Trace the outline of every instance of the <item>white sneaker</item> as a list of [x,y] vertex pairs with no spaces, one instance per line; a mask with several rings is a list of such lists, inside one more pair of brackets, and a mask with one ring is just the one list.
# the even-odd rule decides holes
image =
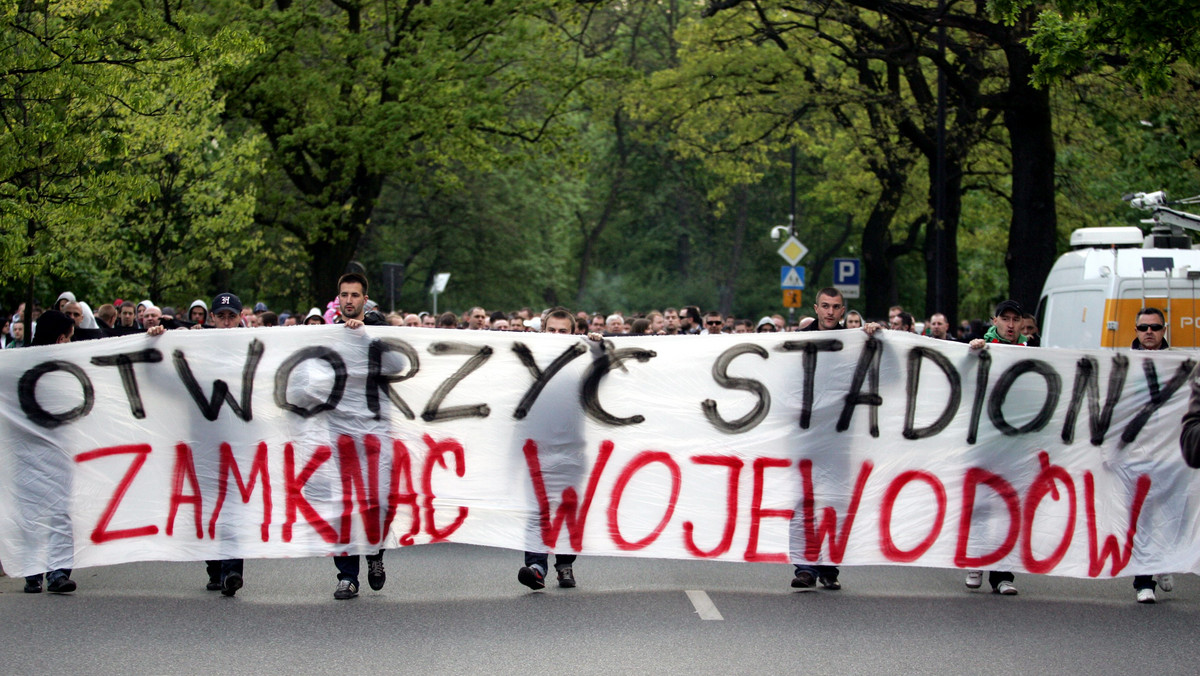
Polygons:
[[1017,595],[1018,591],[1013,583],[1008,581],[1001,581],[994,590],[1001,595]]
[[1155,590],[1148,588],[1144,588],[1137,591],[1137,602],[1144,604],[1152,604],[1156,603],[1156,599]]
[[1171,592],[1173,589],[1173,574],[1160,574],[1155,576],[1158,586],[1163,592]]
[[983,579],[983,571],[979,570],[968,571],[965,581],[966,587],[970,589],[977,589],[981,587]]

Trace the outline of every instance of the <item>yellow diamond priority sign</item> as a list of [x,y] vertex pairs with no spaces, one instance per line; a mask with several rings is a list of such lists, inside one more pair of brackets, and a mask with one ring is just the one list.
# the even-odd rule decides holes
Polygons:
[[778,251],[779,255],[793,267],[808,253],[808,249],[794,236],[790,236],[783,244]]

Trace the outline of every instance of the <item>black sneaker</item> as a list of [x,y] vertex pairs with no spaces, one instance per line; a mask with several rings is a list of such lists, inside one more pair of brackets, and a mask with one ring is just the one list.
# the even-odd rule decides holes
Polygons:
[[220,591],[222,588],[222,584],[220,580],[216,580],[210,579],[206,585],[206,591]]
[[42,582],[40,578],[26,578],[24,589],[24,593],[34,594],[43,592]]
[[573,571],[571,566],[556,567],[559,588],[572,588],[576,587],[576,581],[573,575]]
[[357,584],[349,580],[344,579],[339,581],[336,589],[334,593],[334,598],[338,600],[344,600],[353,598],[358,595],[358,589]]
[[840,583],[836,578],[832,579],[822,577],[817,579],[824,589],[834,591],[842,589]]
[[537,567],[526,566],[519,569],[517,578],[520,583],[534,590],[539,590],[545,588],[544,575]]
[[816,580],[812,573],[805,571],[801,571],[796,573],[794,578],[791,582],[791,587],[799,589],[810,589],[815,587]]
[[377,591],[381,590],[384,586],[386,581],[386,575],[382,555],[377,558],[367,557],[368,576],[368,582],[371,589]]
[[231,572],[223,579],[221,586],[221,592],[223,596],[230,597],[234,596],[239,589],[243,586],[243,580],[242,575],[236,572]]
[[69,578],[65,577],[59,577],[49,582],[47,586],[47,591],[54,593],[69,593],[74,592],[77,588],[77,583]]

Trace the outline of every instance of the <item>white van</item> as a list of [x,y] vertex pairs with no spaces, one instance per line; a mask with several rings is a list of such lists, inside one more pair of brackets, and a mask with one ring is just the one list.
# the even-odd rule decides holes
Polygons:
[[1137,227],[1082,228],[1071,234],[1072,251],[1060,257],[1051,270],[1041,293],[1037,315],[1042,347],[1089,348],[1130,348],[1136,336],[1135,326],[1138,310],[1144,307],[1154,307],[1163,311],[1167,319],[1166,339],[1172,348],[1194,348],[1200,346],[1200,308],[1196,305],[1200,290],[1200,251],[1192,248],[1191,239],[1178,227],[1157,225],[1148,237]]

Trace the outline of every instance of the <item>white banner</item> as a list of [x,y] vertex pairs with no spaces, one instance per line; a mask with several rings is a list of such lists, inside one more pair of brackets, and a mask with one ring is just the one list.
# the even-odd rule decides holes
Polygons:
[[640,557],[998,569],[1082,577],[1200,571],[1200,478],[1182,460],[1178,440],[1193,364],[1190,353],[1071,351],[991,345],[983,351],[902,333],[838,332],[609,339],[602,346],[569,336],[422,329],[324,327],[183,331],[0,352],[0,561],[10,575],[133,561],[290,557],[358,553],[441,540],[531,550]]

